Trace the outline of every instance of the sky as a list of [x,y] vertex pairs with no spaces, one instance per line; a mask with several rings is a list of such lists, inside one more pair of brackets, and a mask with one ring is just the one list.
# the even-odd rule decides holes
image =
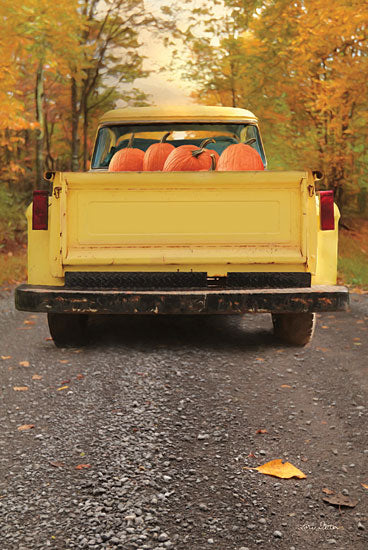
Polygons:
[[[193,102],[190,95],[194,90],[189,81],[183,79],[178,71],[170,70],[169,69],[164,72],[159,72],[160,67],[168,67],[170,63],[172,55],[172,48],[165,47],[162,41],[145,30],[141,33],[140,40],[143,45],[141,49],[142,54],[147,58],[144,63],[144,69],[153,71],[148,78],[135,80],[134,86],[150,95],[150,100],[157,105],[181,105]],[[160,9],[164,5],[177,8],[178,5],[177,0],[144,0],[146,10],[158,16],[162,15]],[[185,11],[182,10],[176,23],[179,27],[183,29],[186,23]],[[197,3],[193,0],[193,6]]]

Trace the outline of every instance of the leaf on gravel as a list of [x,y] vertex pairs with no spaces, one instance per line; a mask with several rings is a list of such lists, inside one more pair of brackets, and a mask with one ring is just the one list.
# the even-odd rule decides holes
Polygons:
[[35,323],[34,321],[26,320],[24,322],[25,325],[34,325]]
[[327,488],[323,488],[322,491],[324,493],[328,495],[336,494],[335,493],[334,491]]
[[65,466],[65,463],[57,461],[50,461],[49,464],[54,467],[59,468],[61,468]]
[[60,383],[63,385],[65,385],[70,383],[70,379],[66,380],[65,380]]
[[14,386],[13,389],[15,391],[28,391],[28,386]]
[[266,434],[269,432],[265,429],[258,429],[256,432],[256,434]]
[[82,380],[84,377],[84,375],[82,374],[77,374],[76,377],[77,380]]
[[80,469],[89,468],[92,466],[89,464],[80,464],[76,466],[75,465],[75,469],[82,470]]
[[21,361],[20,360],[19,365],[25,367],[29,367],[30,365],[29,361]]
[[50,341],[54,340],[50,337],[45,338],[45,341]]
[[323,497],[323,501],[329,504],[336,506],[341,506],[350,507],[352,508],[356,506],[358,502],[358,500],[354,500],[349,497],[342,494],[342,493],[338,493],[336,494]]
[[62,364],[66,364],[70,361],[66,359],[64,360],[59,360],[57,361]]
[[285,384],[284,384],[279,387],[283,388],[291,388],[292,386]]
[[265,359],[260,357],[258,357],[257,356],[256,361],[261,362],[265,362]]
[[5,356],[1,355],[1,359],[4,360],[12,359],[10,358],[13,356]]
[[249,469],[253,469],[258,470],[261,474],[269,475],[284,479],[288,479],[294,477],[301,479],[308,477],[304,473],[288,462],[283,463],[281,459],[276,459],[267,463],[256,468],[246,468]]
[[24,431],[29,430],[36,427],[35,426],[34,424],[26,424],[24,425],[18,426],[17,430],[18,429],[20,431]]
[[69,386],[67,385],[65,385],[59,388],[58,387],[56,391],[61,391],[69,388]]
[[364,483],[361,483],[361,484],[363,488],[368,489],[368,484]]
[[43,378],[42,375],[35,374],[32,376],[32,380],[41,380]]

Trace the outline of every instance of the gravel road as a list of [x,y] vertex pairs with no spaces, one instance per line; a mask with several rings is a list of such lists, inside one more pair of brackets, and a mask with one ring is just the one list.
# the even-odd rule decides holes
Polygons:
[[[1,291],[0,300],[1,429],[0,434],[0,550],[66,549],[179,550],[327,549],[358,550],[368,548],[368,488],[368,446],[366,417],[368,404],[368,295],[352,295],[350,312],[320,315],[314,342],[304,349],[282,346],[272,337],[270,316],[133,318],[101,317],[91,327],[94,344],[82,349],[57,349],[49,339],[45,316],[15,312],[12,293]],[[287,460],[306,474],[307,479],[278,479],[244,467],[256,467],[278,457]],[[336,507],[323,501],[324,488],[347,496],[356,507]],[[18,430],[27,424],[35,427]]]

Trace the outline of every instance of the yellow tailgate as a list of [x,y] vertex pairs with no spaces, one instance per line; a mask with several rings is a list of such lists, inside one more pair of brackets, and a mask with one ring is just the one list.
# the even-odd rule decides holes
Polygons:
[[256,270],[266,265],[297,271],[313,270],[315,265],[316,215],[314,197],[309,196],[308,185],[314,184],[306,172],[265,172],[106,173],[63,173],[53,186],[61,188],[59,198],[53,200],[52,244],[50,257],[54,276],[61,276],[64,270],[84,269],[145,270],[199,270],[206,266],[207,272],[225,273],[236,270]]

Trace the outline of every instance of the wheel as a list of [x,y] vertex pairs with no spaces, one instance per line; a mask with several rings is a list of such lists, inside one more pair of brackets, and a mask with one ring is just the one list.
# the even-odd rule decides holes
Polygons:
[[88,315],[84,314],[70,314],[48,313],[48,324],[50,333],[57,347],[63,347],[78,346],[86,344],[87,340],[87,327]]
[[272,318],[275,336],[286,343],[297,346],[304,346],[310,342],[313,336],[316,318],[315,313],[287,313],[279,314],[273,313]]

